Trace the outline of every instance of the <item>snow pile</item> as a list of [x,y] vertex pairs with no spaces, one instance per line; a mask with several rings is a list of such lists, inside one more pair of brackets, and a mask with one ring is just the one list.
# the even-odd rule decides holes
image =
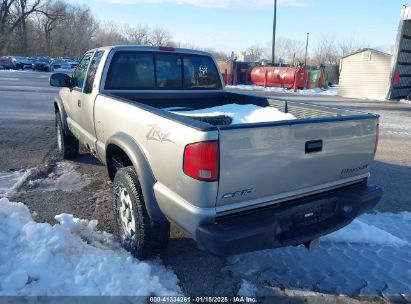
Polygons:
[[252,123],[263,122],[276,121],[296,119],[293,115],[289,113],[284,113],[275,108],[271,107],[260,107],[255,105],[249,104],[244,105],[234,104],[229,104],[227,105],[219,106],[203,109],[198,110],[180,111],[172,111],[173,113],[181,115],[193,116],[202,117],[209,117],[218,116],[222,115],[231,117],[233,120],[232,124]]
[[244,296],[255,297],[255,295],[258,289],[254,285],[247,281],[243,279],[239,290],[238,293],[239,296]]
[[0,72],[23,72],[26,70],[21,70],[7,69],[0,68]]
[[6,197],[11,195],[20,187],[30,174],[31,174],[32,170],[31,169],[29,170],[25,170],[13,171],[2,173],[0,173],[0,197],[4,196]]
[[47,295],[66,296],[77,295],[87,296],[96,295],[144,295],[174,295],[181,294],[177,278],[171,271],[166,269],[156,261],[142,262],[134,258],[130,254],[123,250],[110,234],[96,231],[97,222],[77,219],[67,213],[55,217],[60,224],[52,225],[45,223],[37,223],[33,221],[27,207],[20,203],[13,203],[4,198],[0,200],[0,296],[9,295]]
[[35,187],[41,190],[50,191],[60,190],[69,192],[74,191],[79,191],[90,184],[90,180],[88,177],[81,174],[76,171],[76,166],[69,162],[65,161],[62,162],[58,162],[46,179],[39,179],[29,182],[29,186]]
[[269,92],[286,93],[300,95],[316,95],[337,96],[338,94],[338,86],[333,86],[326,89],[319,88],[311,89],[299,90],[295,91],[291,89],[284,88],[278,87],[266,87],[254,85],[227,85],[226,88],[229,89],[233,89],[249,91],[264,91]]
[[403,246],[411,246],[411,243],[410,243],[399,238],[386,231],[358,220],[354,220],[351,224],[347,226],[343,229],[337,231],[322,238],[322,241],[325,241],[339,243],[350,243],[369,244],[380,245]]
[[368,295],[372,296],[382,294],[392,296],[402,294],[411,295],[411,213],[404,212],[397,214],[388,213],[366,214],[361,216],[351,224],[341,230],[323,238],[318,249],[310,252],[302,246],[260,251],[235,256],[228,259],[229,266],[225,269],[246,282],[242,285],[240,290],[247,289],[247,286],[259,286],[255,296],[274,295],[271,287],[299,291],[308,295],[311,291],[335,294],[358,295]]

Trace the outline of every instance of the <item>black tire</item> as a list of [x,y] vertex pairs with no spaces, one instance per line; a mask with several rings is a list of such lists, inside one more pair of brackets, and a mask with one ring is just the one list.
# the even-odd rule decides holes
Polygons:
[[[152,220],[147,212],[138,177],[133,167],[125,167],[120,169],[116,172],[113,184],[113,205],[120,239],[123,247],[137,258],[143,260],[154,256],[164,251],[168,244],[170,232],[170,226],[169,222],[157,222]],[[124,201],[132,205],[125,209]],[[128,221],[127,225],[124,221]],[[130,217],[125,216],[128,214]],[[130,219],[131,216],[135,217]]]
[[70,135],[64,133],[60,114],[57,112],[55,115],[55,123],[57,139],[57,147],[59,155],[64,159],[70,159],[74,158],[78,155],[79,151],[79,142],[74,136]]

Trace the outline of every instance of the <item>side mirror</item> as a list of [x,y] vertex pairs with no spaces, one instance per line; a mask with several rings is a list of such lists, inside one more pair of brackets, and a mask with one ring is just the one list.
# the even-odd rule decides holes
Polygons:
[[50,85],[54,87],[70,87],[71,83],[71,76],[70,78],[67,74],[61,73],[55,73],[50,76],[49,81]]

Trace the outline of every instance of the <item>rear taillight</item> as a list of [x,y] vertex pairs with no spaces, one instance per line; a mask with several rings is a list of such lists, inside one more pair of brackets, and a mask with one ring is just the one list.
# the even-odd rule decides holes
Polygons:
[[376,136],[374,150],[374,155],[377,151],[377,149],[379,141],[379,123],[377,123],[376,128]]
[[218,141],[207,141],[187,145],[184,152],[184,160],[183,169],[185,174],[193,178],[204,181],[217,181],[219,176],[219,152]]

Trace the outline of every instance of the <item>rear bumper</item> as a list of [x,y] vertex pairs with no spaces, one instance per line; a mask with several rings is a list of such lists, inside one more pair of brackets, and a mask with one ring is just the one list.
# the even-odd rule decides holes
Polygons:
[[259,210],[218,219],[212,224],[200,224],[196,231],[197,244],[200,249],[220,256],[227,256],[257,250],[303,244],[344,227],[359,215],[376,206],[383,193],[380,187],[363,183],[316,195],[291,201]]

